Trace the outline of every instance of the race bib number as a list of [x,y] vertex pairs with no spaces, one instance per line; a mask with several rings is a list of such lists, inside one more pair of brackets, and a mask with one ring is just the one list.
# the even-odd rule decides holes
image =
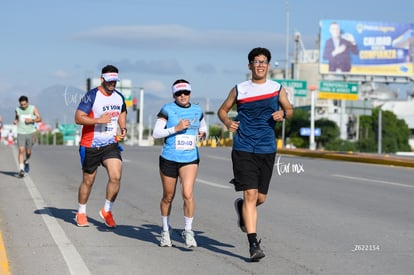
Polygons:
[[176,138],[175,148],[178,150],[194,150],[196,147],[196,137],[193,135],[177,135]]
[[19,121],[24,123],[26,120],[27,119],[32,119],[32,115],[26,114],[21,114],[23,115],[19,115]]
[[109,136],[115,136],[117,132],[117,119],[116,117],[112,117],[111,122],[106,124],[104,124],[100,127],[102,127],[102,134]]

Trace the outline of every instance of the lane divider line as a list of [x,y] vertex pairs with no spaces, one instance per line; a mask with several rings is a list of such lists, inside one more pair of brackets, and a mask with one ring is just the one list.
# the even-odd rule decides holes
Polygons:
[[223,185],[215,183],[200,179],[197,178],[196,181],[201,183],[204,184],[209,185],[215,187],[226,189],[230,189],[232,188],[231,186]]
[[372,179],[357,177],[348,176],[344,175],[334,174],[331,176],[355,180],[359,181],[363,181],[373,183],[378,183],[390,185],[394,186],[410,188],[414,188],[414,185],[409,185],[400,183],[385,181]]
[[[52,237],[60,251],[66,263],[71,274],[77,275],[80,274],[91,274],[86,264],[74,245],[68,238],[62,228],[52,214],[42,197],[36,186],[33,182],[29,175],[25,175],[23,179],[35,205],[38,210],[43,210],[45,214],[41,215]],[[13,146],[13,154],[18,167],[17,153],[17,149]]]

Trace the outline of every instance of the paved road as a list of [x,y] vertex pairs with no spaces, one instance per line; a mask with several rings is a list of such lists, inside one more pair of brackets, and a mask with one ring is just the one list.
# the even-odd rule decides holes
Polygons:
[[17,168],[15,148],[0,145],[0,226],[11,273],[15,275],[26,274],[269,274],[411,274],[414,269],[414,199],[414,169],[373,165],[287,156],[279,156],[267,202],[259,209],[259,233],[266,256],[260,263],[249,263],[248,258],[248,246],[246,238],[237,227],[233,201],[238,195],[227,181],[231,178],[230,148],[201,148],[202,159],[195,191],[196,211],[194,226],[199,247],[193,250],[186,249],[180,236],[183,225],[181,196],[177,195],[173,206],[172,223],[174,248],[162,248],[158,246],[160,229],[159,204],[161,189],[157,165],[160,147],[125,147],[122,188],[113,210],[118,226],[115,230],[107,230],[97,214],[104,201],[106,175],[101,168],[87,208],[91,226],[87,228],[78,228],[72,220],[77,209],[77,191],[81,177],[77,148],[61,146],[35,146],[29,175],[23,179],[15,178]]

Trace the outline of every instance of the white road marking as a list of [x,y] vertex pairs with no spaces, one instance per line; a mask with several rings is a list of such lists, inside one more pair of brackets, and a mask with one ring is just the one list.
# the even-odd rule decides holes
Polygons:
[[[71,274],[91,274],[83,259],[73,244],[68,238],[62,228],[53,216],[53,215],[48,209],[48,207],[42,197],[36,186],[31,179],[29,175],[25,175],[23,179],[35,205],[39,209],[44,209],[45,214],[41,215],[52,237],[59,249],[68,267]],[[15,161],[18,165],[17,155],[18,153],[14,146],[13,149],[13,153]]]
[[[213,155],[207,155],[208,158],[217,159],[222,160],[231,161],[231,158],[229,157],[221,157]],[[202,156],[205,157],[207,156]]]
[[345,178],[360,181],[362,181],[374,183],[378,183],[390,185],[395,186],[411,188],[414,188],[414,185],[409,185],[400,183],[385,181],[373,179],[363,178],[359,177],[355,177],[335,174],[331,176]]
[[223,185],[215,183],[200,179],[197,178],[196,181],[201,183],[204,184],[209,185],[215,187],[226,189],[231,189],[232,187],[233,186]]

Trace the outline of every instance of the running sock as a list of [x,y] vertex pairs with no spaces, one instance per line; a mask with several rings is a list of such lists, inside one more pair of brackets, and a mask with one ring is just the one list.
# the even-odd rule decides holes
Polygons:
[[164,216],[160,217],[162,218],[162,227],[163,231],[169,231],[169,216]]
[[113,202],[109,201],[110,200],[105,200],[104,208],[105,212],[110,212],[112,208]]
[[184,227],[185,231],[191,231],[192,229],[192,227],[193,217],[189,218],[190,217],[185,217],[184,215]]
[[19,166],[20,170],[24,170],[24,163],[20,163]]
[[248,233],[247,236],[250,247],[253,243],[257,243],[257,234],[255,233]]
[[86,204],[79,204],[78,211],[78,213],[86,213]]

